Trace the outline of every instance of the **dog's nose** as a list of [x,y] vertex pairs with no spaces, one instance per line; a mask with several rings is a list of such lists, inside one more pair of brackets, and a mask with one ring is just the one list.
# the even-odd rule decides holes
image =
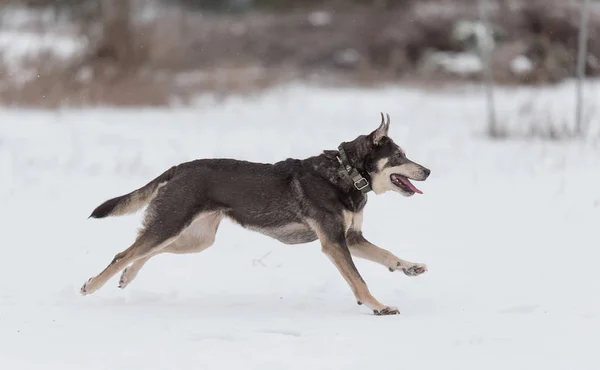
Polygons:
[[431,171],[429,169],[425,168],[423,168],[423,171],[426,177],[428,177],[430,175]]

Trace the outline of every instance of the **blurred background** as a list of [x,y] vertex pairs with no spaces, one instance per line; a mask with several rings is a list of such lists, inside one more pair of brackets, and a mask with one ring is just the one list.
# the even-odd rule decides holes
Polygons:
[[[387,84],[436,88],[452,82],[478,82],[485,74],[484,51],[488,50],[494,83],[505,85],[543,85],[560,83],[576,75],[581,4],[578,0],[100,0],[4,0],[0,10],[0,103],[42,107],[73,106],[96,104],[130,106],[167,105],[174,101],[186,103],[196,94],[250,94],[275,85],[297,80],[328,85],[372,86]],[[596,37],[600,22],[599,3],[593,0],[589,5],[587,55],[584,63],[586,76],[597,76],[600,70],[600,38]]]

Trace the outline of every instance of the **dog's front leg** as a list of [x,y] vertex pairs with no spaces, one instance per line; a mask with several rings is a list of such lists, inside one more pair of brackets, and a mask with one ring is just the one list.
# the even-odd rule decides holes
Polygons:
[[348,246],[351,254],[359,258],[365,259],[385,266],[392,272],[399,270],[410,276],[417,276],[427,271],[427,267],[425,264],[415,263],[403,260],[399,258],[387,250],[376,246],[365,239],[360,231],[351,229],[348,233],[347,238]]
[[[377,315],[392,315],[399,314],[399,310],[394,307],[384,305],[375,299],[371,294],[365,282],[358,271],[354,263],[350,252],[346,243],[343,225],[339,225],[335,232],[331,232],[331,228],[325,228],[316,225],[315,229],[322,245],[322,251],[331,260],[348,284],[353,292],[359,305],[363,304],[372,310]],[[324,233],[324,228],[329,231]]]

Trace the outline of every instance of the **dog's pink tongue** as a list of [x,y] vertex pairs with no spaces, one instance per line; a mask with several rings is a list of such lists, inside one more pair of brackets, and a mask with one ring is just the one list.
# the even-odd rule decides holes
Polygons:
[[412,184],[408,178],[402,177],[401,176],[400,180],[415,193],[423,194],[423,192],[417,188]]

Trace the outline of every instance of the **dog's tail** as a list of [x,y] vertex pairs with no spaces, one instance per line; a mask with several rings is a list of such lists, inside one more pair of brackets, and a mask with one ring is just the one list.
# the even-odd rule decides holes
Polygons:
[[102,218],[110,216],[118,216],[133,213],[137,211],[149,203],[156,194],[157,190],[171,180],[175,174],[176,166],[174,166],[142,187],[129,193],[106,201],[97,207],[88,218]]

